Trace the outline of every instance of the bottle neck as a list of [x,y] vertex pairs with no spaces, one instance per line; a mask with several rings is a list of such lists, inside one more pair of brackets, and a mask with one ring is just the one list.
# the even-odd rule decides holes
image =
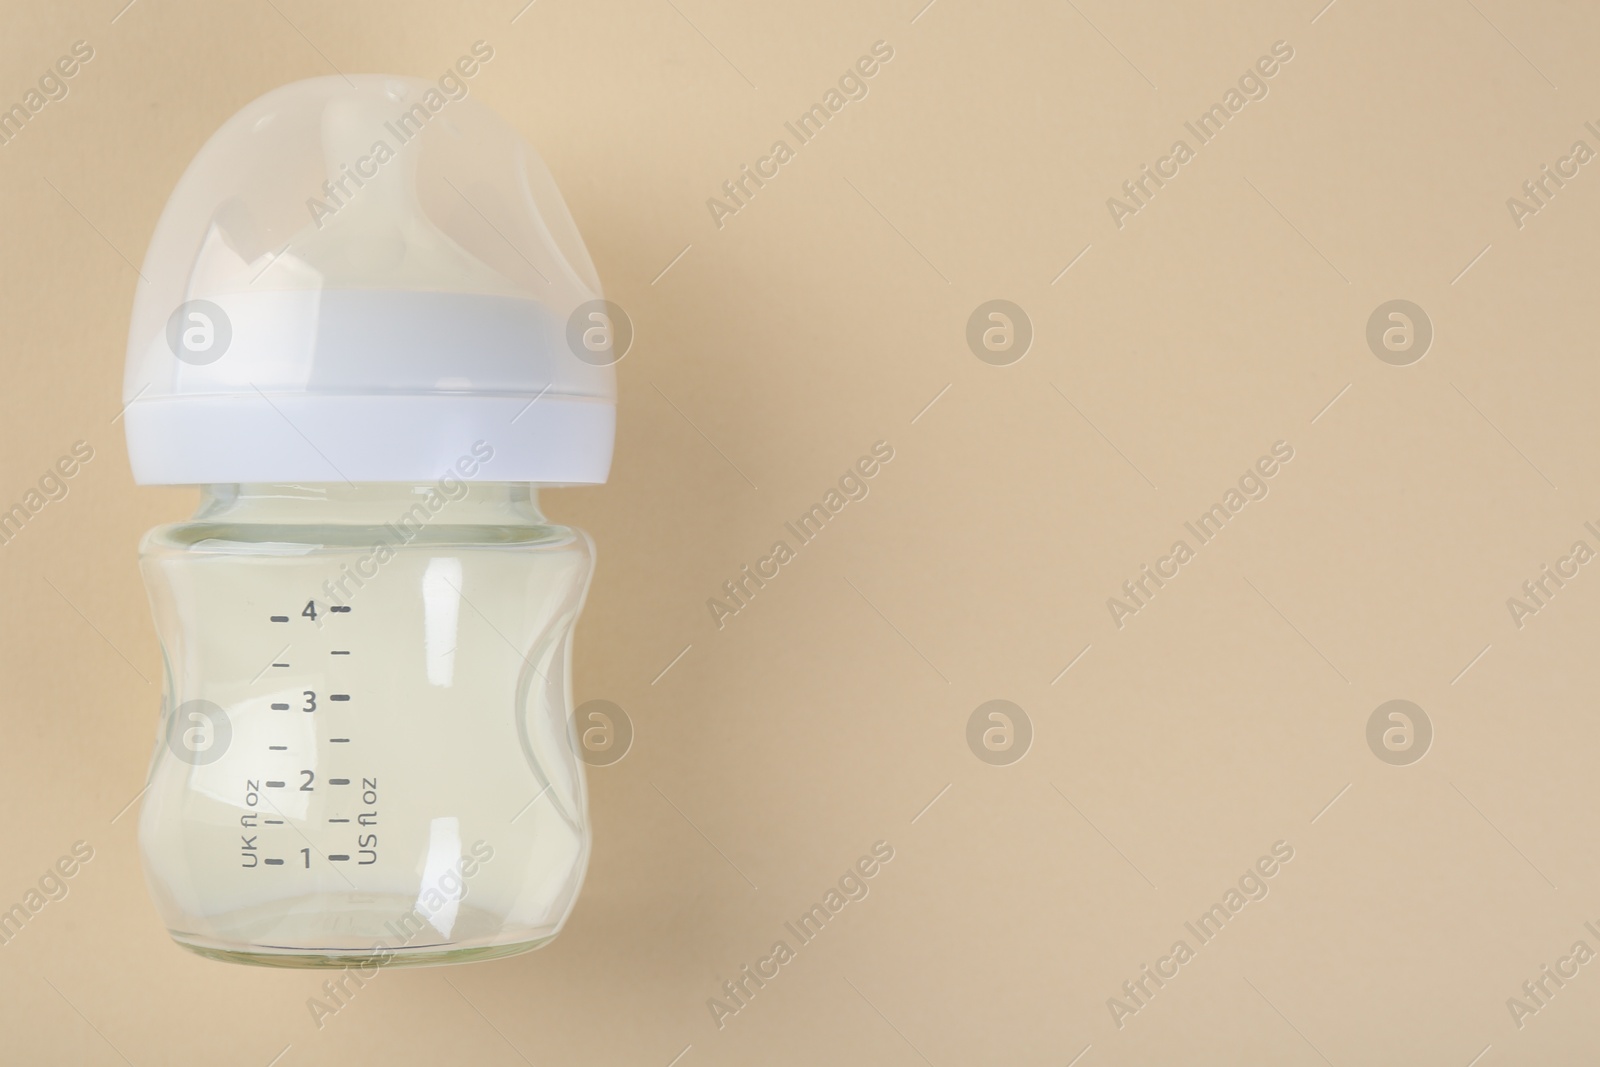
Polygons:
[[539,509],[536,486],[526,482],[471,482],[449,477],[433,483],[328,483],[306,484],[234,483],[205,485],[194,521],[210,523],[242,523],[382,525],[407,519],[453,525],[544,525],[546,520]]

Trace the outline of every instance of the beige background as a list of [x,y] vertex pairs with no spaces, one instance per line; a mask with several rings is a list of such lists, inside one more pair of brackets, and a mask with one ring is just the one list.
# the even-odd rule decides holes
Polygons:
[[[1030,3],[662,0],[464,4],[7,0],[0,13],[0,101],[9,106],[79,38],[97,55],[0,156],[0,309],[7,387],[0,396],[0,505],[10,507],[80,438],[96,457],[0,554],[2,908],[81,839],[95,857],[0,955],[0,1060],[31,1064],[595,1063],[600,1064],[1569,1064],[1600,1055],[1600,964],[1590,963],[1519,1030],[1505,1002],[1600,922],[1596,753],[1600,577],[1590,565],[1519,631],[1505,601],[1600,519],[1593,319],[1600,176],[1587,167],[1519,231],[1504,202],[1600,121],[1600,12],[1580,2],[1243,0],[1225,4]],[[145,895],[132,814],[155,729],[159,656],[133,557],[143,530],[189,513],[193,491],[133,487],[116,416],[135,271],[165,199],[192,154],[227,116],[272,86],[337,70],[435,75],[480,38],[497,49],[472,91],[512,120],[545,155],[638,342],[620,369],[619,442],[611,484],[546,494],[550,514],[593,532],[602,559],[577,644],[576,696],[617,701],[638,729],[628,757],[589,776],[597,846],[583,897],[559,941],[537,954],[454,970],[386,971],[319,1030],[305,1005],[325,976],[212,964],[173,947]],[[880,439],[896,456],[820,538],[719,632],[705,602]],[[720,1031],[705,1004],[878,839],[896,851],[870,888]],[[880,39],[895,49],[869,89],[719,230],[704,203]],[[1296,455],[1242,514],[1120,631],[1105,603],[1279,439]],[[1279,39],[1296,54],[1229,126],[1119,231],[1104,204]],[[1269,887],[1119,1031],[1106,1004],[1279,839],[1296,851]],[[1021,362],[991,367],[966,347],[967,317],[993,297],[1022,305],[1037,335]],[[1390,367],[1367,349],[1367,317],[1395,297],[1425,308],[1437,337],[1420,363]],[[1419,703],[1436,733],[1420,763],[1388,766],[1367,747],[1367,717],[1394,697]],[[997,768],[967,748],[968,716],[996,697],[1025,708],[1035,734],[1025,760]]]

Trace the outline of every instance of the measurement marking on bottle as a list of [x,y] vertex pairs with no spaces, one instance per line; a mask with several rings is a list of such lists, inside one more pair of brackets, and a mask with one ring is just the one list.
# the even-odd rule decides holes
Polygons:
[[276,662],[270,665],[275,668],[286,668],[290,667],[290,664],[285,662]]
[[331,818],[327,820],[330,823],[350,823],[350,818]]
[[287,746],[281,745],[268,746],[270,751],[287,751]]
[[331,606],[330,611],[336,613],[348,613],[352,611],[352,607],[348,605],[336,605]]
[[347,854],[331,854],[326,857],[330,861],[348,861],[351,857]]
[[329,738],[330,743],[349,743],[350,738]]
[[264,822],[267,825],[283,825],[285,820],[278,819],[265,819]]
[[342,702],[351,700],[349,694],[330,694],[329,699],[333,701],[338,701]]
[[350,779],[346,778],[331,778],[327,781],[329,785],[350,785]]
[[331,650],[330,653],[332,655],[342,655],[346,656],[351,654],[348,650]]
[[276,615],[270,617],[270,621],[274,623],[286,623],[290,621],[288,616]]
[[284,781],[274,781],[270,780],[265,783],[268,788],[282,788],[286,785]]
[[264,860],[265,865],[284,865],[284,860],[280,858],[269,858]]
[[289,710],[290,706],[288,703],[271,703],[271,709],[277,711],[284,711]]

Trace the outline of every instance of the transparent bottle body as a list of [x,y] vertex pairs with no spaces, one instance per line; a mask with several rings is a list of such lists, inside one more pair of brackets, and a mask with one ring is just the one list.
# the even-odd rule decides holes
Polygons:
[[292,967],[447,962],[511,954],[544,944],[560,930],[581,884],[590,848],[584,781],[571,721],[570,638],[592,571],[592,544],[581,531],[545,523],[529,486],[447,481],[435,486],[214,486],[192,522],[153,529],[143,541],[140,560],[161,641],[165,678],[162,713],[140,819],[141,854],[151,891],[174,939],[203,955]]

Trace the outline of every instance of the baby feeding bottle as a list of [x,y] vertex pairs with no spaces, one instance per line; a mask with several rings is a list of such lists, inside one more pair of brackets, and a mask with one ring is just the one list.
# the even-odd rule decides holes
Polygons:
[[591,851],[583,768],[571,718],[570,639],[593,569],[589,536],[543,518],[535,486],[604,482],[611,461],[615,400],[613,319],[582,241],[546,167],[519,135],[474,98],[466,69],[434,82],[387,76],[326,77],[287,85],[251,103],[210,138],[181,178],[151,240],[132,317],[124,395],[130,463],[137,483],[201,486],[194,519],[150,530],[139,551],[163,656],[164,698],[138,829],[148,886],[174,940],[205,957],[268,965],[341,967],[456,962],[510,955],[550,941],[571,911]]

